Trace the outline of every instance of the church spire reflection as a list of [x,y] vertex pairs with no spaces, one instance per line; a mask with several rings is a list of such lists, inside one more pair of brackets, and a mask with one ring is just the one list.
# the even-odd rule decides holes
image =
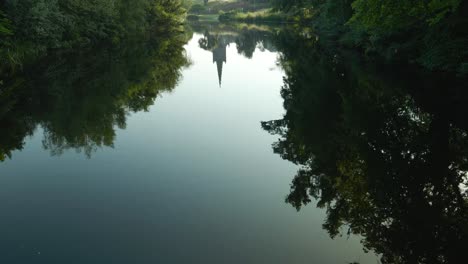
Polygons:
[[251,59],[254,53],[257,48],[261,51],[267,50],[272,51],[277,51],[271,40],[272,36],[271,32],[258,29],[242,29],[242,30],[224,27],[222,28],[209,25],[205,27],[202,25],[198,32],[203,32],[203,37],[198,40],[199,47],[212,53],[212,61],[216,64],[219,86],[221,87],[222,83],[223,71],[224,66],[227,62],[227,47],[232,43],[236,44],[237,53],[246,58]]
[[227,63],[226,52],[226,48],[228,44],[223,41],[223,39],[221,39],[222,44],[221,42],[212,52],[213,56],[213,63],[215,63],[216,61],[218,77],[219,84],[220,88],[222,83],[222,79],[223,63]]

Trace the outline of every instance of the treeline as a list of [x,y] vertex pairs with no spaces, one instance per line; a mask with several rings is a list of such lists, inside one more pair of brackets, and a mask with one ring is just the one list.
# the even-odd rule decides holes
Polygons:
[[157,36],[162,34],[156,31],[166,30],[181,23],[184,13],[184,0],[134,0],[130,1],[120,0],[7,0],[0,3],[0,56],[3,60],[0,64],[0,70],[5,71],[20,66],[46,54],[49,50],[66,49],[77,49],[102,44],[109,44],[116,45],[121,41],[135,35]]
[[275,7],[279,10],[303,17],[312,18],[311,22],[324,34],[338,39],[344,45],[359,47],[367,54],[378,55],[391,60],[407,61],[421,65],[429,70],[453,72],[463,75],[468,74],[468,20],[468,1],[458,0],[416,0],[412,1],[404,0],[273,0]]

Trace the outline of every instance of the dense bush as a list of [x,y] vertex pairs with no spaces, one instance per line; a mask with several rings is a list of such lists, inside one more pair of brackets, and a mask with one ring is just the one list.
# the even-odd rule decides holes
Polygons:
[[10,28],[11,27],[10,22],[8,19],[6,19],[2,11],[0,9],[0,36],[4,35],[8,35],[12,34],[12,32]]
[[1,58],[8,58],[0,63],[0,68],[6,64],[12,68],[44,55],[51,50],[62,49],[76,49],[105,43],[115,45],[129,37],[141,34],[160,34],[162,29],[169,29],[180,24],[184,16],[184,2],[180,0],[136,0],[130,1],[118,0],[7,0],[0,7],[5,12],[5,18],[0,12],[0,34],[7,34],[11,32],[8,23],[10,19],[14,34],[10,34],[7,38],[3,37],[0,49]]
[[286,12],[294,12],[294,10],[312,10],[315,15],[314,24],[323,34],[340,40],[344,44],[362,48],[368,54],[376,54],[391,60],[405,60],[417,63],[431,70],[455,72],[462,74],[467,74],[468,55],[468,2],[460,0],[417,0],[413,1],[401,0],[282,0],[274,0],[276,8]]

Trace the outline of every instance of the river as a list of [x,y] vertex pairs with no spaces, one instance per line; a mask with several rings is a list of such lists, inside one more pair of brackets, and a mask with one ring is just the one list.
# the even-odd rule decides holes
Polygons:
[[[261,26],[198,24],[190,27],[182,52],[152,57],[139,46],[128,55],[127,50],[117,55],[91,51],[75,56],[47,60],[48,67],[34,66],[19,82],[30,83],[19,96],[1,100],[11,103],[9,118],[3,118],[2,144],[4,161],[0,165],[0,224],[0,263],[114,263],[322,263],[380,263],[381,256],[402,259],[414,253],[429,259],[435,254],[448,258],[461,252],[433,246],[410,248],[422,240],[445,238],[447,247],[467,240],[458,227],[466,208],[464,167],[466,150],[459,142],[468,142],[460,117],[438,113],[442,107],[418,98],[426,91],[407,92],[413,82],[374,73],[375,68],[348,65],[353,56],[336,54],[318,45],[319,39],[312,31]],[[455,203],[447,207],[434,190],[453,181],[451,192],[459,193],[460,201],[452,193],[439,195]],[[439,173],[452,180],[431,180],[431,173]],[[445,215],[427,222],[415,218],[413,213],[427,219],[434,215]],[[449,105],[456,107],[456,97]],[[452,168],[458,176],[450,177]],[[144,75],[138,73],[144,67]]]

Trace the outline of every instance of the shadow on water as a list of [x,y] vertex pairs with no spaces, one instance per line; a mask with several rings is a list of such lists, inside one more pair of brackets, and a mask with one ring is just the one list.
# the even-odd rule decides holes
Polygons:
[[285,200],[298,210],[312,202],[326,209],[327,215],[323,228],[333,237],[344,233],[361,235],[364,248],[380,254],[382,263],[459,263],[464,258],[468,239],[468,135],[467,111],[465,105],[467,97],[466,82],[442,75],[437,76],[377,64],[367,65],[360,63],[352,56],[330,51],[315,38],[289,30],[275,35],[275,42],[281,54],[279,61],[286,73],[281,94],[286,112],[283,119],[262,122],[262,126],[266,131],[280,136],[279,141],[273,144],[273,150],[283,158],[301,166],[291,184],[291,191]]

